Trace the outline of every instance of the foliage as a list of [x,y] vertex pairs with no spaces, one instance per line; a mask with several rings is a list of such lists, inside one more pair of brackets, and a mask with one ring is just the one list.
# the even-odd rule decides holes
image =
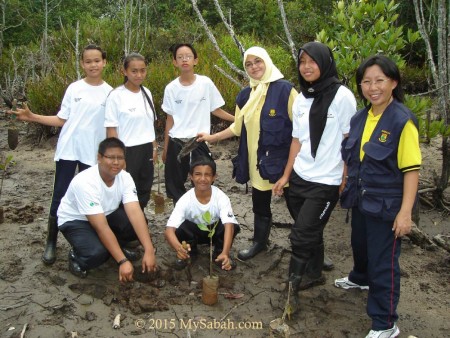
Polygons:
[[208,236],[210,240],[210,275],[208,276],[212,277],[212,262],[213,256],[212,258],[213,253],[212,244],[212,239],[215,233],[216,228],[218,224],[219,220],[218,220],[213,224],[211,224],[212,218],[211,220],[211,215],[209,211],[207,211],[201,215],[202,219],[204,222],[197,225],[200,230],[208,232]]
[[[398,5],[395,1],[382,0],[372,1],[365,0],[361,1],[352,0],[348,2],[340,1],[335,4],[331,17],[332,27],[317,34],[317,39],[329,45],[335,56],[338,70],[344,83],[356,92],[355,74],[358,67],[365,58],[377,53],[381,53],[393,59],[401,70],[405,68],[405,58],[401,53],[405,46],[410,45],[417,41],[420,37],[419,33],[409,30],[404,34],[402,26],[396,26]],[[420,121],[423,117],[423,113],[429,106],[430,102],[424,99],[407,97],[405,103],[417,116]]]

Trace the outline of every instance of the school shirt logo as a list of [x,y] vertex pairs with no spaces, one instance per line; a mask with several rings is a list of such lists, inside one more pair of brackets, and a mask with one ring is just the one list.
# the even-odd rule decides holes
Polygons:
[[81,101],[83,99],[81,98],[74,98],[74,101],[77,102]]
[[383,143],[385,143],[386,142],[388,137],[390,134],[390,132],[383,130],[382,129],[381,134],[378,140]]
[[270,109],[269,114],[270,117],[275,117],[276,115],[276,110],[274,109]]
[[129,111],[131,112],[135,112],[136,110],[136,108],[130,108]]
[[89,205],[90,206],[92,207],[97,206],[100,204],[96,202],[90,202]]
[[180,104],[182,103],[182,100],[175,100],[175,103]]

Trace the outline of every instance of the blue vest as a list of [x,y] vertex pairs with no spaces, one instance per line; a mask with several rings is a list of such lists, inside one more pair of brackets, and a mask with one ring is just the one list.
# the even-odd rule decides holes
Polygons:
[[360,155],[361,139],[364,129],[368,113],[368,107],[357,112],[350,122],[350,132],[348,138],[344,139],[341,150],[343,159],[348,168],[348,177],[346,186],[340,197],[342,208],[358,207],[362,213],[388,221],[394,220],[401,206],[403,193],[403,180],[404,174],[398,168],[397,154],[401,134],[406,123],[411,119],[418,128],[417,118],[403,104],[395,99],[386,109],[377,124],[369,140],[363,147],[365,155],[360,162]]
[[[274,184],[282,175],[288,159],[290,146],[292,141],[292,122],[289,117],[288,110],[288,105],[289,99],[293,85],[289,82],[285,80],[278,80],[270,83],[261,112],[260,123],[260,136],[258,141],[257,160],[257,164],[259,172],[262,178]],[[238,183],[246,183],[249,179],[249,171],[247,137],[245,125],[243,122],[238,153],[237,157],[233,159],[234,169],[233,175]],[[247,102],[251,92],[251,88],[246,86],[238,95],[236,99],[237,106],[241,109]]]

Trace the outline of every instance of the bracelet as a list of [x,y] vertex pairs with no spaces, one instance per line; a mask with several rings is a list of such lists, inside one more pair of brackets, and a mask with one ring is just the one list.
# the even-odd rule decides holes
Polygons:
[[126,258],[124,258],[117,263],[119,266],[128,261],[129,261],[128,258],[124,257]]

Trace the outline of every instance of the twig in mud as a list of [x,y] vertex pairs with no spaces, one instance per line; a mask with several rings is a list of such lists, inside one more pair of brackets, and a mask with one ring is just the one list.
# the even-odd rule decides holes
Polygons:
[[20,338],[24,338],[25,331],[26,331],[28,323],[27,325],[27,323],[25,324],[24,325],[20,335]]
[[260,294],[266,291],[264,290],[253,295],[247,300],[233,306],[219,321],[221,322],[226,319],[227,316],[235,309],[247,303],[254,298]]
[[13,305],[1,307],[0,306],[0,310],[5,311],[12,309],[13,309],[26,305],[26,303],[24,302],[22,303],[20,303]]

